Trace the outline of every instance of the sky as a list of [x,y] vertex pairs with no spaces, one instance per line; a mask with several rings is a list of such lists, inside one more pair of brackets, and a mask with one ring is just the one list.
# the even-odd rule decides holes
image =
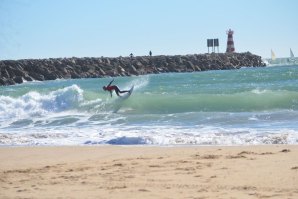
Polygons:
[[225,52],[227,40],[226,31],[231,28],[234,32],[234,43],[236,52],[250,52],[266,58],[271,57],[271,48],[275,53],[276,57],[289,57],[290,47],[297,58],[298,56],[298,0],[292,0],[0,0],[0,60],[32,59],[70,57],[110,57],[129,56],[130,52],[137,56],[148,55],[150,49],[154,55],[179,55],[208,53],[207,39],[214,38],[219,38],[219,52]]

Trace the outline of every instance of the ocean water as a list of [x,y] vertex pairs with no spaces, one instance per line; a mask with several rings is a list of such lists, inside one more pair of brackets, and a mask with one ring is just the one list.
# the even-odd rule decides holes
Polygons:
[[127,99],[118,98],[114,93],[112,99],[109,93],[102,90],[102,86],[107,85],[112,78],[104,78],[48,81],[40,82],[28,82],[18,85],[0,87],[0,146],[67,145],[160,145],[164,146],[171,145],[245,145],[268,144],[298,144],[298,66],[282,66],[280,67],[252,68],[243,68],[239,70],[198,72],[192,73],[172,73],[127,77],[116,77],[114,82],[121,89],[128,89],[134,84],[134,90],[131,96]]

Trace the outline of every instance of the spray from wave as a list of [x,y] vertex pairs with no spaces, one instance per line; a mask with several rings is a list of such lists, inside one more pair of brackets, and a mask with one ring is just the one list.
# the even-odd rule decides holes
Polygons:
[[[6,96],[4,95],[0,96],[0,120],[4,120],[16,118],[16,119],[36,117],[43,116],[53,113],[55,114],[67,111],[96,113],[103,112],[115,112],[120,109],[122,105],[124,100],[120,98],[115,97],[111,98],[107,95],[97,96],[93,99],[86,100],[84,97],[84,90],[74,83],[73,85],[69,86],[46,93],[42,92],[42,90],[38,91],[30,91],[18,97]],[[149,82],[149,76],[143,76],[143,77],[135,79],[123,85],[123,89],[129,88],[134,85],[134,92],[147,86]]]
[[51,92],[47,94],[42,94],[35,91],[31,91],[17,98],[15,98],[8,96],[0,96],[0,118],[4,119],[13,118],[17,117],[18,118],[41,116],[49,113],[67,111],[68,110],[74,109],[78,107],[79,103],[83,101],[83,90],[76,85],[72,85],[72,86],[56,90]]

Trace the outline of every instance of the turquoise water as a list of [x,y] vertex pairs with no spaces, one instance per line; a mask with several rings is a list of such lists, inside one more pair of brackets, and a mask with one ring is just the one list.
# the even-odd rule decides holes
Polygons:
[[96,145],[109,144],[176,145],[241,145],[264,144],[298,144],[298,66],[282,66],[280,67],[254,68],[243,68],[239,70],[198,72],[194,73],[173,73],[128,77],[116,77],[114,83],[118,85],[120,89],[128,89],[134,84],[134,91],[128,99],[118,98],[114,93],[112,99],[109,93],[102,90],[102,86],[107,85],[112,78],[90,79],[62,80],[39,82],[29,82],[19,85],[0,87],[0,145],[4,146],[37,145]]

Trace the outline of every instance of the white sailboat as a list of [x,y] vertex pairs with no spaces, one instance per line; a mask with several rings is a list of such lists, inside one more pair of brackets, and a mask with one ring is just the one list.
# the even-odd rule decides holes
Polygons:
[[275,54],[271,48],[271,59],[272,61],[276,60],[276,58]]
[[290,58],[294,58],[295,57],[290,47]]
[[294,54],[291,48],[290,49],[290,57],[286,58],[277,58],[275,54],[271,48],[271,59],[267,59],[266,61],[267,61],[269,66],[273,66],[286,65],[298,65],[298,58],[294,56]]
[[295,58],[294,54],[291,49],[290,47],[290,58],[288,58],[288,62],[292,65],[293,63],[293,65],[298,64],[298,59],[296,58]]
[[271,48],[271,59],[268,60],[269,65],[275,65],[280,64],[280,62],[279,58],[277,59],[275,54],[273,50]]

